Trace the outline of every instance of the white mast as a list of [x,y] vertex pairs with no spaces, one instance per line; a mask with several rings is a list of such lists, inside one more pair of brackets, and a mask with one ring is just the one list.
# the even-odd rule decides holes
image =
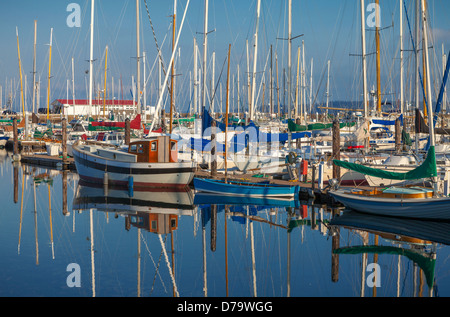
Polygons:
[[74,60],[73,56],[71,60],[72,68],[72,91],[73,103],[75,107],[75,92],[74,75]]
[[89,59],[90,64],[90,68],[89,73],[90,77],[89,82],[89,116],[93,115],[92,114],[92,107],[93,79],[93,42],[94,32],[93,34],[94,28],[94,12],[95,0],[91,0],[91,13],[90,34],[90,61]]
[[[330,60],[328,60],[328,67],[327,84],[327,88],[326,97],[327,97],[326,102],[326,106],[328,109],[329,105],[329,94],[330,96],[329,87],[329,83],[330,67]],[[328,114],[328,110],[327,108],[327,112]]]
[[137,113],[141,114],[141,104],[140,100],[141,96],[141,88],[140,81],[141,83],[140,74],[140,32],[139,7],[139,0],[136,0],[136,41],[137,63],[137,84],[136,82],[137,103],[136,108],[137,106]]
[[312,113],[312,107],[313,109],[312,102],[312,95],[313,91],[312,87],[313,75],[313,58],[311,58],[311,69],[310,82],[310,86],[309,103],[310,107],[309,108],[310,116]]
[[402,7],[403,0],[400,0],[400,106],[401,114],[405,113],[404,112],[404,92],[403,79],[404,75],[403,62],[403,9],[402,11],[403,5]]
[[258,36],[259,21],[260,15],[260,10],[261,0],[258,0],[257,7],[257,16],[255,37],[254,50],[253,69],[252,88],[252,92],[250,108],[250,120],[254,120],[254,105],[256,86],[256,76],[257,56]]
[[426,12],[425,0],[422,0],[422,15],[423,29],[425,53],[426,68],[427,82],[427,87],[424,87],[424,89],[427,89],[427,98],[428,116],[429,120],[428,120],[430,139],[430,146],[435,146],[434,128],[433,119],[432,95],[429,66],[428,40],[428,30]]
[[204,115],[204,111],[206,106],[206,80],[207,70],[206,72],[207,64],[207,35],[208,29],[207,31],[208,25],[208,7],[209,1],[205,0],[204,17],[204,32],[203,37],[204,35],[203,44],[203,85],[202,90],[203,88],[202,107],[202,116]]
[[[292,38],[292,16],[291,12],[292,6],[292,0],[288,0],[288,80],[288,118],[292,119],[291,108],[291,64],[292,52],[291,48]],[[290,141],[289,139],[289,143],[290,145]]]
[[33,64],[33,95],[32,106],[32,110],[33,114],[35,112],[36,98],[36,47],[37,27],[37,20],[35,20],[34,23],[34,45]]
[[198,68],[197,62],[198,60],[197,51],[198,53],[197,45],[195,37],[194,38],[194,59],[193,82],[194,87],[193,98],[193,104],[192,109],[193,107],[193,113],[198,113],[197,104],[197,98],[198,84],[197,80],[198,80],[197,68]]
[[367,80],[366,59],[365,26],[365,14],[364,7],[365,9],[364,0],[361,0],[361,27],[362,49],[362,60],[363,82],[363,92],[364,108],[363,106],[364,112],[364,117],[368,117],[368,112],[367,91]]

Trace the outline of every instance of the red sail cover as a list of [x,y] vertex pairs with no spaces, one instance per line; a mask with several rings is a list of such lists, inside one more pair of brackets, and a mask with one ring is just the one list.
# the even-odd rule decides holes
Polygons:
[[[96,126],[113,127],[125,128],[125,122],[102,122],[95,121],[91,122],[92,126]],[[133,129],[141,129],[141,119],[140,114],[138,114],[135,119],[133,119],[130,123],[130,128]]]

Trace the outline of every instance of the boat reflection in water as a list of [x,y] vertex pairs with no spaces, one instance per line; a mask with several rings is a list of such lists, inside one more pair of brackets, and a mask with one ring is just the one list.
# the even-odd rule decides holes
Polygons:
[[181,189],[170,189],[156,188],[139,191],[135,190],[131,192],[123,189],[111,187],[104,188],[103,186],[80,181],[73,202],[73,210],[76,211],[94,209],[109,213],[113,213],[117,216],[121,214],[126,217],[126,226],[127,230],[132,226],[152,232],[162,234],[166,234],[177,229],[178,223],[178,216],[183,215],[192,216],[194,212],[194,205],[193,207],[194,196],[192,190],[188,187]]
[[[424,221],[413,219],[404,219],[364,214],[353,211],[346,210],[343,214],[334,218],[330,223],[330,233],[335,237],[340,236],[340,228],[345,228],[358,235],[359,239],[348,239],[359,242],[353,243],[349,241],[345,246],[335,245],[333,249],[333,256],[346,255],[362,255],[361,282],[360,296],[365,296],[366,279],[370,278],[377,286],[387,282],[383,277],[389,276],[395,271],[394,264],[388,273],[386,267],[380,268],[380,272],[373,271],[376,266],[369,267],[368,255],[373,253],[373,263],[377,264],[378,256],[394,256],[397,263],[397,296],[400,296],[405,287],[407,274],[413,274],[412,296],[422,296],[424,280],[428,288],[427,295],[431,297],[436,295],[437,284],[435,277],[435,270],[438,245],[450,245],[450,222]],[[403,264],[407,267],[403,272],[401,264],[404,258],[408,260]],[[376,295],[377,287],[373,287],[373,295]],[[410,264],[413,264],[414,269],[410,270]],[[374,239],[369,239],[372,234]],[[419,267],[421,272],[416,272]],[[381,278],[377,282],[375,278]]]

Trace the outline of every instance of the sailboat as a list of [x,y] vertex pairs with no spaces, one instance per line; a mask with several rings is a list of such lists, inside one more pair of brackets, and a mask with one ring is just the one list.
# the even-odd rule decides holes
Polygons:
[[[351,163],[338,160],[332,160],[335,165],[349,169],[358,171],[364,174],[387,179],[404,180],[415,180],[428,178],[432,178],[433,189],[424,187],[412,186],[393,186],[385,189],[363,190],[355,188],[349,190],[345,189],[336,189],[329,191],[332,197],[343,204],[347,207],[358,211],[381,215],[412,218],[429,219],[439,219],[450,220],[450,197],[440,194],[438,190],[438,185],[435,146],[435,136],[434,125],[433,121],[429,128],[430,146],[427,153],[427,157],[421,165],[414,169],[405,173],[391,172]],[[430,80],[427,78],[428,85],[427,86],[428,94],[425,98],[429,114],[429,118],[433,118],[433,112]],[[427,27],[426,12],[424,0],[422,0],[422,16],[425,45],[427,48]],[[427,72],[429,78],[429,63],[428,51],[425,49],[425,53]],[[447,78],[448,68],[443,79],[442,87],[444,87]]]

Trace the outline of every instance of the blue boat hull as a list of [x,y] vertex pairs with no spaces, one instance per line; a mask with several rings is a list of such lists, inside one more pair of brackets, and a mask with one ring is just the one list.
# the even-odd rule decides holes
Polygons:
[[269,184],[248,183],[242,182],[230,182],[226,183],[222,181],[198,178],[194,178],[194,186],[196,190],[202,192],[243,197],[284,197],[286,198],[293,197],[299,193],[299,186],[288,186]]

